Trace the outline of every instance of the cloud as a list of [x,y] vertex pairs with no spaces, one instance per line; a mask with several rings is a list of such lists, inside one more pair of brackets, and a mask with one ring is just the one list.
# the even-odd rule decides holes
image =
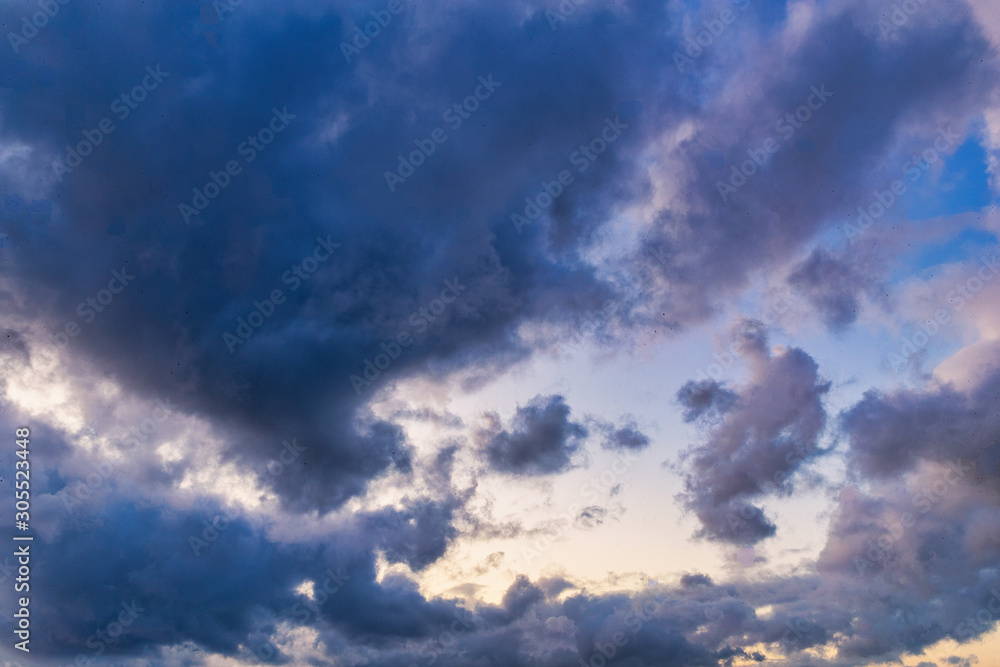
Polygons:
[[606,450],[631,451],[640,451],[648,447],[651,441],[649,437],[641,430],[634,417],[630,415],[624,415],[620,426],[616,426],[612,423],[591,417],[587,420],[603,437],[601,447]]
[[787,280],[791,287],[799,289],[818,312],[825,325],[834,331],[842,331],[857,320],[861,306],[859,299],[859,293],[871,288],[871,282],[860,274],[857,269],[848,262],[835,257],[820,249],[815,249],[808,258],[795,266]]
[[510,430],[503,429],[496,423],[480,435],[489,464],[494,470],[508,474],[543,475],[561,472],[570,466],[572,455],[577,451],[588,432],[584,426],[570,420],[570,409],[561,395],[537,396],[525,406],[517,408]]
[[685,480],[685,491],[681,496],[687,507],[695,512],[702,524],[701,536],[736,543],[756,542],[776,534],[776,527],[751,500],[771,494],[788,494],[793,488],[792,478],[799,469],[819,454],[818,443],[826,421],[823,399],[832,385],[820,378],[816,362],[801,349],[791,348],[773,353],[766,349],[766,338],[756,339],[748,354],[751,374],[746,384],[732,392],[713,380],[686,383],[678,393],[678,401],[686,408],[685,419],[689,421],[701,420],[705,428],[703,442],[688,449],[680,458]]
[[1000,380],[994,364],[992,372],[976,384],[963,391],[951,384],[938,385],[929,391],[867,392],[861,400],[841,415],[841,425],[849,439],[851,460],[861,473],[875,479],[884,479],[913,470],[921,460],[943,463],[975,460],[1000,437],[1000,418],[993,407]]

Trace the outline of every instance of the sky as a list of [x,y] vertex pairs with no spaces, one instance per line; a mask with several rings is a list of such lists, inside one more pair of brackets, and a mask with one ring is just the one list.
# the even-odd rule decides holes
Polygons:
[[1000,8],[993,0],[328,0],[173,2],[0,0],[0,431],[0,570],[0,662],[3,666],[684,667],[993,667],[1000,658]]

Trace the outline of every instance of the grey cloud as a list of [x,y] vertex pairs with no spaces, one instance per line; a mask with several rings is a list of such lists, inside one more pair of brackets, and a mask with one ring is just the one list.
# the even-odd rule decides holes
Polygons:
[[537,396],[525,406],[517,408],[510,430],[495,427],[482,434],[486,456],[493,469],[508,474],[543,475],[562,471],[570,465],[572,455],[579,449],[582,441],[587,435],[587,428],[570,420],[570,409],[561,395]]
[[[820,378],[816,362],[800,349],[788,349],[773,356],[765,350],[758,349],[756,356],[750,358],[751,374],[747,384],[734,392],[711,380],[686,384],[678,394],[678,399],[687,409],[685,419],[704,421],[704,443],[692,447],[681,455],[681,464],[685,477],[685,491],[682,497],[687,507],[695,512],[702,523],[702,535],[714,539],[737,543],[756,542],[774,534],[776,528],[750,500],[770,494],[787,494],[792,488],[791,479],[799,468],[818,454],[818,441],[826,422],[826,413],[822,402],[831,385]],[[722,416],[712,419],[713,412]]]

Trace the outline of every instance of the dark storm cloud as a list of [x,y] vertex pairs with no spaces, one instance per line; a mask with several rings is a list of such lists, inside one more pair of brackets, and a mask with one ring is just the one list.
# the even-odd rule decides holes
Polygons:
[[377,546],[385,550],[386,557],[391,562],[405,562],[415,570],[423,569],[441,557],[457,533],[452,524],[454,507],[447,505],[424,502],[410,505],[405,511],[384,510],[368,518],[365,529]]
[[[652,129],[634,118],[620,140],[588,168],[552,210],[558,249],[554,256],[540,245],[541,227],[520,237],[510,225],[509,213],[567,166],[568,157],[622,110],[646,109],[642,117],[673,118],[686,103],[675,92],[680,80],[647,63],[663,60],[669,45],[647,27],[671,23],[660,3],[642,2],[601,14],[607,21],[582,20],[553,34],[540,8],[529,17],[506,5],[461,6],[446,19],[432,8],[410,5],[351,64],[338,47],[365,13],[343,4],[305,13],[292,5],[266,12],[246,3],[215,27],[217,46],[205,37],[199,1],[161,6],[73,6],[17,56],[28,74],[49,66],[56,76],[52,86],[13,85],[0,93],[5,110],[4,141],[30,143],[36,150],[5,174],[39,191],[55,160],[109,118],[115,128],[47,194],[55,206],[51,224],[13,230],[24,265],[8,265],[10,275],[50,296],[24,304],[51,335],[73,320],[82,329],[66,350],[103,367],[141,394],[175,396],[185,412],[206,418],[228,433],[225,458],[254,468],[267,461],[267,444],[294,434],[307,447],[299,477],[264,478],[290,508],[326,512],[362,492],[370,480],[397,469],[405,473],[408,445],[392,423],[354,419],[369,396],[386,383],[427,369],[505,365],[529,353],[512,332],[521,321],[542,318],[573,325],[615,294],[576,253],[614,201],[630,196],[620,177],[631,172],[629,156]],[[450,137],[395,194],[388,191],[382,174],[442,124]],[[83,324],[75,306],[101,289],[111,271],[127,265],[136,278],[94,321]],[[452,129],[441,113],[475,92],[481,75],[500,84],[462,126]],[[228,183],[188,225],[177,210],[214,179]],[[166,73],[134,109],[114,101],[143,83],[147,64]],[[274,108],[291,119],[263,150],[247,149],[247,138],[270,125]],[[441,314],[425,315],[447,283],[460,284],[460,298]],[[265,323],[229,354],[223,334],[237,335],[241,321],[256,322],[260,312]],[[338,246],[304,279],[319,239]],[[358,396],[349,377],[367,372],[373,385]],[[388,370],[369,366],[387,345],[393,358]],[[124,235],[104,233],[112,218],[126,220]],[[220,176],[231,159],[240,165],[239,175]],[[399,333],[410,334],[412,344],[395,351]],[[6,7],[9,22],[20,20],[17,6]],[[275,289],[283,291],[283,303],[268,303]],[[619,76],[625,69],[643,73],[638,80]]]
[[[135,601],[144,611],[126,634],[107,651],[114,656],[137,654],[142,647],[193,642],[208,651],[237,656],[239,644],[253,645],[253,635],[269,636],[279,621],[333,627],[347,636],[427,637],[446,629],[457,609],[452,603],[425,601],[406,581],[375,581],[374,547],[383,549],[391,561],[402,560],[417,566],[440,555],[445,539],[435,542],[435,507],[414,510],[415,525],[383,513],[361,518],[356,529],[341,532],[324,544],[277,545],[263,536],[261,526],[236,513],[230,521],[212,521],[226,512],[210,505],[204,512],[187,513],[119,504],[107,506],[99,523],[78,529],[65,517],[56,537],[39,543],[32,574],[45,584],[48,594],[36,597],[31,611],[50,635],[41,651],[50,656],[83,654],[96,657],[85,641],[114,618],[122,603]],[[334,590],[316,613],[293,589],[307,579]],[[208,543],[192,549],[191,536]]]
[[535,585],[525,575],[519,575],[504,594],[499,609],[488,609],[484,611],[483,617],[492,624],[507,624],[523,617],[530,607],[544,600],[546,596],[542,589]]
[[[360,518],[356,529],[339,530],[321,542],[279,546],[263,535],[261,525],[240,516],[218,525],[208,547],[197,557],[187,545],[191,535],[206,535],[205,515],[119,504],[107,507],[102,525],[80,530],[64,523],[55,536],[38,543],[33,575],[46,582],[46,594],[37,597],[32,608],[34,621],[47,629],[47,640],[39,650],[41,659],[73,660],[78,653],[96,659],[96,649],[86,647],[87,640],[117,617],[123,602],[140,610],[137,619],[115,643],[106,645],[102,659],[120,660],[151,650],[150,657],[158,656],[159,646],[195,645],[204,650],[252,661],[266,654],[281,662],[290,657],[278,651],[269,638],[281,623],[315,628],[331,648],[349,642],[358,655],[353,664],[408,664],[435,651],[445,665],[475,664],[482,657],[508,656],[506,664],[564,664],[568,659],[588,658],[619,628],[631,638],[620,655],[641,658],[639,664],[713,664],[710,651],[687,641],[675,627],[696,627],[698,608],[664,614],[669,607],[651,604],[649,597],[573,595],[560,602],[552,598],[573,585],[557,578],[533,583],[521,575],[509,588],[498,605],[482,605],[473,615],[448,600],[425,601],[412,582],[391,575],[376,583],[374,548],[415,538],[406,521],[388,521],[380,514]],[[544,627],[563,624],[567,618],[582,631],[574,649],[559,649],[560,658],[551,658]],[[313,602],[293,590],[306,579],[331,592]],[[206,507],[208,516],[222,514],[221,507]],[[408,642],[410,650],[399,650],[400,640]],[[673,592],[681,606],[686,605],[680,592]],[[718,653],[720,660],[732,653],[727,649]]]
[[711,538],[736,543],[755,542],[775,534],[776,528],[750,500],[772,493],[785,494],[792,490],[791,479],[801,466],[817,455],[818,440],[827,419],[822,402],[831,385],[819,377],[817,364],[802,350],[794,348],[771,355],[764,337],[748,348],[751,375],[746,385],[733,392],[710,380],[687,384],[678,392],[678,399],[686,408],[685,419],[704,419],[705,441],[682,454],[681,463],[685,476],[684,502],[702,521],[702,534]]
[[569,467],[573,455],[579,448],[588,431],[584,426],[570,420],[570,409],[561,395],[535,396],[526,406],[518,407],[509,430],[501,428],[498,423],[480,435],[489,465],[497,471],[510,474],[541,475],[557,473]]

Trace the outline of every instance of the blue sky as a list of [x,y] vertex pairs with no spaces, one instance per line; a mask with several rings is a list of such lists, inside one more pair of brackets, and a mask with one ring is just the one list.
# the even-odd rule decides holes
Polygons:
[[[4,665],[153,665],[528,666],[812,667],[990,665],[1000,653],[1000,454],[999,75],[1000,19],[990,1],[661,0],[359,1],[109,3],[3,0],[0,73],[0,423],[11,444],[0,457],[0,495],[15,508],[16,432],[30,431],[30,528],[0,511],[5,533],[33,535],[30,591],[15,591],[13,573],[0,561]],[[18,608],[30,609],[30,642],[14,633]]]

